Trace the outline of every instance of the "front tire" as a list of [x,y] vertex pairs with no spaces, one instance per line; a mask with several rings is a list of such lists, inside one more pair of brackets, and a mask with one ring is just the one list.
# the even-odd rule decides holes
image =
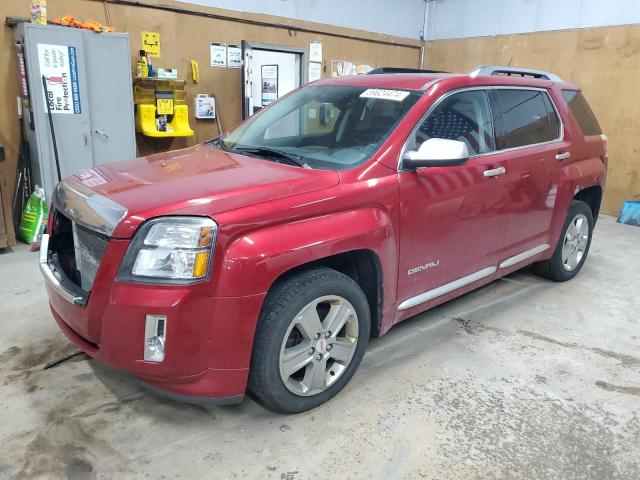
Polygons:
[[591,242],[594,225],[593,215],[589,205],[582,201],[574,200],[571,205],[565,222],[563,230],[553,255],[549,260],[544,261],[533,264],[532,269],[539,276],[558,282],[566,281],[575,277],[583,266],[588,254]]
[[328,268],[320,268],[295,274],[276,285],[268,294],[257,327],[252,356],[248,388],[258,401],[271,410],[282,413],[299,413],[316,407],[334,397],[348,382],[360,364],[368,342],[370,330],[370,311],[366,297],[356,282],[339,272]]

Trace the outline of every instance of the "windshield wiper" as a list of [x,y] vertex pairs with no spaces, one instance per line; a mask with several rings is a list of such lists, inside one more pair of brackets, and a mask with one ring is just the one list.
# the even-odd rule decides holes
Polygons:
[[231,151],[237,151],[242,153],[246,153],[275,157],[282,160],[291,165],[307,168],[306,163],[302,161],[303,156],[290,153],[264,146],[246,147],[234,147]]
[[208,145],[219,145],[223,151],[230,151],[230,149],[226,144],[221,135],[220,137],[210,140],[204,143]]

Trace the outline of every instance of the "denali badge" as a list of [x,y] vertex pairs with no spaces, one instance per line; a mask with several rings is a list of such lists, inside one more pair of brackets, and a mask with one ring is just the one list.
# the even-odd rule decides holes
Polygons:
[[408,270],[408,275],[410,276],[414,274],[426,271],[429,269],[436,267],[440,264],[439,260],[435,260],[419,266],[412,268]]

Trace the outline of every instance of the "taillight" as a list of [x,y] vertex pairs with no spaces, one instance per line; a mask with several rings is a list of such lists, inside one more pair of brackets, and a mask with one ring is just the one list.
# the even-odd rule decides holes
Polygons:
[[601,138],[603,142],[604,148],[604,158],[607,159],[608,159],[608,138],[605,134],[601,134]]

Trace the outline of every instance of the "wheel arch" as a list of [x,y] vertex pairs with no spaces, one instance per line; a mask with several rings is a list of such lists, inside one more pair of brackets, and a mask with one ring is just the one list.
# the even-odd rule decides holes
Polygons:
[[331,268],[347,276],[357,283],[363,291],[369,304],[371,319],[371,335],[376,337],[381,335],[382,308],[383,304],[383,268],[379,256],[371,249],[357,249],[313,260],[296,266],[280,274],[270,287],[270,291],[279,284],[298,273],[321,267]]
[[592,211],[594,223],[595,225],[599,213],[603,194],[602,187],[599,185],[595,185],[585,188],[584,188],[575,193],[574,200],[578,200],[587,203]]

